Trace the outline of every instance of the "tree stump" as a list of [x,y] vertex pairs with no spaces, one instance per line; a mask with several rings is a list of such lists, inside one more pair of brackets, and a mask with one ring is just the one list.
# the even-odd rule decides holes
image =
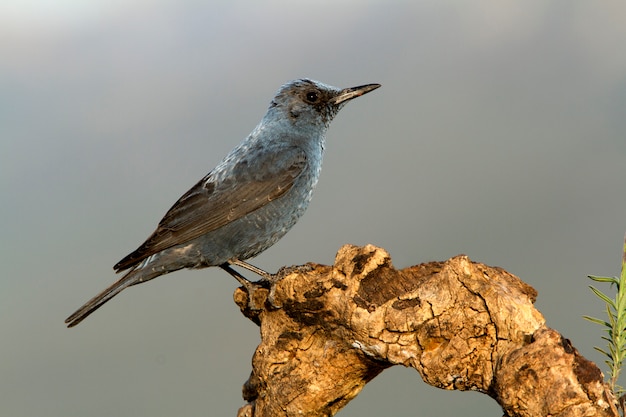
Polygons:
[[305,416],[310,417],[332,416],[357,395],[366,383],[390,366],[399,365],[415,368],[427,384],[447,390],[473,390],[485,393],[498,401],[507,416],[617,416],[613,398],[603,382],[603,375],[596,365],[581,356],[571,343],[556,331],[547,327],[543,315],[532,306],[537,294],[534,289],[503,269],[473,262],[466,256],[460,255],[443,262],[432,262],[397,270],[392,265],[390,255],[384,250],[370,245],[363,247],[345,245],[337,254],[334,266],[311,265],[310,271],[291,273],[272,283],[270,288],[259,288],[249,295],[243,288],[236,289],[234,297],[243,314],[260,326],[261,341],[254,354],[252,374],[243,388],[243,396],[248,403],[239,410],[238,416],[259,417]]

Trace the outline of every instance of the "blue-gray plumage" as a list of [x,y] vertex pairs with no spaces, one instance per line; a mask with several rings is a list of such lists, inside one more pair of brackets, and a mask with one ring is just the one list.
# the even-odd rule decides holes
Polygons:
[[325,135],[330,123],[340,109],[350,100],[381,87],[377,84],[341,89],[306,79],[291,81],[280,88],[260,123],[245,140],[228,154],[221,163],[179,199],[166,214],[153,234],[136,250],[114,265],[115,272],[128,271],[123,277],[87,303],[65,320],[69,327],[73,327],[125,288],[183,268],[201,268],[219,265],[246,286],[249,282],[229,266],[236,265],[255,272],[267,278],[271,275],[245,262],[273,245],[296,223],[308,206],[321,169]]

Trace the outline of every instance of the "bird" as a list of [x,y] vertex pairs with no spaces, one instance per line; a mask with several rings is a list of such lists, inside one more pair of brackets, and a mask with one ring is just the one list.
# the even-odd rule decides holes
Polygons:
[[281,86],[273,98],[265,115],[253,131],[212,170],[183,195],[166,213],[153,233],[134,251],[115,264],[114,269],[117,273],[126,271],[122,277],[82,306],[65,320],[68,327],[73,327],[126,288],[181,269],[196,269],[217,266],[229,273],[248,289],[251,283],[231,266],[238,266],[259,275],[264,279],[270,279],[273,275],[245,261],[268,249],[287,233],[304,213],[310,202],[321,171],[326,133],[332,120],[347,102],[379,88],[381,84],[370,84],[341,89],[310,79],[304,78],[291,81]]

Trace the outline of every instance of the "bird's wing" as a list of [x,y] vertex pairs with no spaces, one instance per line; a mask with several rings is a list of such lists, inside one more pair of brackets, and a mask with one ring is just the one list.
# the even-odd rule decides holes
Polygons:
[[230,223],[260,208],[283,195],[293,186],[294,182],[304,169],[307,163],[306,155],[302,150],[292,148],[287,151],[279,152],[271,167],[264,169],[252,163],[245,169],[219,182],[215,181],[211,173],[188,191],[170,208],[154,232],[139,248],[116,264],[114,268],[117,272],[133,267],[146,258],[168,248],[187,242]]

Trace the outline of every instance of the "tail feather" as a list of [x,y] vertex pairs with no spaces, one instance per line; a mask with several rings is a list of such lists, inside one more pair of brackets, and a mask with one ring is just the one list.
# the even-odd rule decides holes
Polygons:
[[163,272],[156,273],[153,271],[146,276],[146,270],[138,269],[133,269],[127,273],[121,278],[103,291],[91,299],[65,320],[65,322],[69,328],[76,326],[87,317],[123,290],[129,286],[144,282],[157,276],[163,274]]

